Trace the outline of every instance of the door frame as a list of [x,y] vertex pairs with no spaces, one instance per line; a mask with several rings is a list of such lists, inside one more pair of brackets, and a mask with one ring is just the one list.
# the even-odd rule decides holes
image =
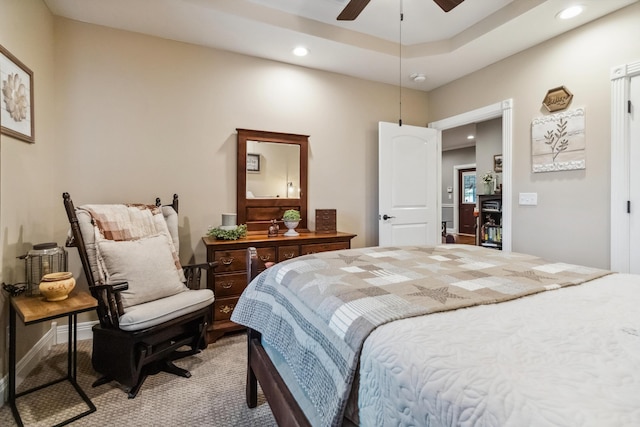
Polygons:
[[503,164],[502,181],[503,187],[502,194],[503,242],[502,251],[511,252],[512,248],[512,201],[513,197],[512,192],[512,158],[513,136],[513,99],[506,99],[506,100],[434,122],[428,124],[428,127],[436,129],[441,131],[472,123],[480,122],[496,118],[502,118],[502,148]]
[[[476,168],[476,162],[471,164],[455,165],[453,167],[453,186],[454,190],[453,207],[453,223],[454,221],[453,231],[454,235],[459,233],[458,227],[459,223],[459,197],[457,189],[459,188],[459,170],[464,169]],[[476,182],[476,188],[477,186],[477,180]]]
[[[631,78],[640,75],[640,60],[612,68],[610,76],[611,81],[611,192],[610,211],[611,215],[610,232],[610,269],[617,272],[626,273],[630,272],[630,217],[627,211],[627,203],[630,199],[631,186],[630,181],[630,144],[628,107],[629,87]],[[636,110],[640,106],[635,106]]]

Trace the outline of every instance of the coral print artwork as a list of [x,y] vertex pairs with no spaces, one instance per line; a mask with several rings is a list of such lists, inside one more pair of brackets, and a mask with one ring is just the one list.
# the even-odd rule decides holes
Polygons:
[[585,169],[585,110],[581,108],[534,119],[531,126],[532,138],[532,172],[546,172]]
[[2,81],[2,98],[4,102],[6,110],[11,118],[16,122],[20,122],[27,119],[27,113],[29,105],[28,98],[28,91],[26,86],[17,73],[13,74],[9,73],[6,79]]
[[29,142],[35,142],[34,135],[33,106],[33,72],[23,64],[2,46],[0,46],[0,122],[2,133]]

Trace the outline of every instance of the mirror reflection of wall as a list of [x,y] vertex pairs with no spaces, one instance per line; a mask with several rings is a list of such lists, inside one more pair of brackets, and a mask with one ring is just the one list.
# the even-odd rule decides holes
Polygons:
[[260,171],[247,170],[247,198],[299,198],[300,188],[300,167],[299,163],[300,153],[300,145],[252,141],[247,141],[247,154],[259,155]]

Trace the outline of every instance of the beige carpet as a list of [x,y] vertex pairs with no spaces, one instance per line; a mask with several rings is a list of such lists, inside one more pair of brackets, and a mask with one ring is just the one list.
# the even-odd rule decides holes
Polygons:
[[[149,377],[135,399],[128,399],[126,393],[114,382],[94,388],[90,386],[97,377],[91,366],[91,341],[81,341],[78,345],[78,383],[97,407],[97,411],[70,424],[74,426],[112,426],[121,425],[150,426],[277,426],[269,408],[262,394],[259,394],[258,408],[250,409],[245,405],[246,337],[243,333],[222,337],[199,354],[176,361],[176,365],[190,370],[192,377],[188,379],[162,373]],[[19,398],[17,402],[25,426],[51,426],[88,409],[67,380],[53,386]],[[20,386],[17,392],[66,375],[66,343],[54,347],[46,359],[34,369]],[[0,410],[0,426],[16,426],[9,406],[6,402]]]

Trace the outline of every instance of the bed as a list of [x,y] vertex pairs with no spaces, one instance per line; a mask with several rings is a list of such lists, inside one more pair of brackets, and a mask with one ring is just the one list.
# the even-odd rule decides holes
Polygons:
[[446,426],[640,426],[640,280],[640,276],[616,274],[603,270],[547,261],[537,257],[464,245],[445,245],[434,247],[364,248],[309,255],[278,264],[261,273],[244,291],[231,319],[248,327],[249,353],[247,380],[247,403],[255,407],[258,379],[279,425]]

